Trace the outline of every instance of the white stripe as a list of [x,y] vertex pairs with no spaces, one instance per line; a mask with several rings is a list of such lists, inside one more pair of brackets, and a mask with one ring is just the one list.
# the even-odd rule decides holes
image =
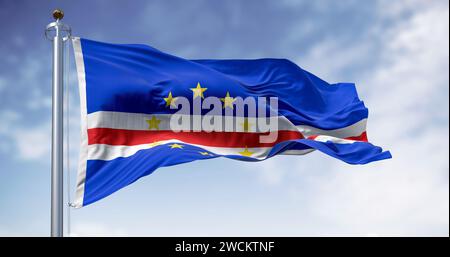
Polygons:
[[[88,115],[88,128],[106,128],[132,130],[148,130],[149,128],[147,121],[154,117],[160,121],[158,127],[159,130],[172,130],[170,126],[170,120],[173,115],[169,114],[153,114],[131,113],[119,112],[99,111]],[[361,120],[347,127],[331,130],[324,130],[305,125],[295,126],[284,116],[275,117],[278,122],[276,130],[299,131],[306,137],[313,135],[326,135],[341,138],[359,136],[365,131],[367,119]],[[235,124],[235,132],[245,132],[243,125],[244,121],[242,117],[235,117],[213,116],[212,117],[222,120],[222,126],[216,127],[214,131],[222,132],[225,131],[224,126],[225,122],[231,122],[231,124]],[[267,118],[248,118],[249,125],[248,132],[268,132],[259,129],[258,122],[265,122]],[[180,128],[183,130],[187,131],[191,130],[192,126],[188,124]],[[192,121],[194,115],[180,115],[188,118]]]
[[[119,112],[99,111],[88,115],[88,120],[89,128],[107,128],[133,130],[148,130],[149,128],[147,121],[154,117],[160,121],[158,128],[160,130],[172,130],[172,127],[170,126],[171,118],[176,116],[169,114],[153,114],[131,113]],[[232,124],[233,132],[246,132],[244,128],[244,117],[209,115],[207,119],[215,119],[219,122],[214,127],[214,131],[221,132],[225,132],[225,124]],[[265,122],[269,120],[265,118],[248,117],[248,132],[267,132],[260,129],[257,122]],[[179,115],[178,117],[189,120],[188,124],[181,124],[178,129],[185,131],[191,131],[193,127],[192,123],[196,119],[200,118],[199,120],[201,121],[202,116],[198,115]],[[278,126],[277,130],[289,130],[298,131],[290,121],[283,117],[274,117],[273,119],[278,120]]]
[[[134,155],[137,151],[145,149],[149,149],[157,146],[158,145],[145,144],[129,146],[120,145],[92,144],[94,145],[89,145],[89,149],[88,153],[89,159],[96,160],[111,160],[120,157],[128,157]],[[240,153],[246,149],[244,148],[214,147],[187,143],[179,140],[166,140],[162,141],[158,141],[159,145],[163,145],[167,144],[176,143],[185,144],[199,147],[215,154],[222,155],[240,155],[239,151]],[[260,160],[265,159],[267,155],[271,149],[271,147],[261,147],[259,148],[248,148],[248,152],[249,151],[253,153],[251,157],[252,158]]]
[[[239,153],[245,150],[245,148],[214,147],[194,144],[189,144],[179,140],[167,140],[163,141],[159,141],[157,145],[145,144],[129,146],[119,145],[115,145],[97,144],[89,145],[88,149],[88,159],[93,160],[103,160],[107,161],[115,159],[121,157],[128,157],[133,155],[140,150],[149,149],[158,146],[164,145],[164,147],[169,147],[168,143],[169,144],[174,143],[185,144],[199,147],[217,155],[242,155]],[[261,160],[266,159],[272,147],[260,147],[258,148],[247,148],[252,154],[250,158]],[[299,155],[304,154],[311,152],[311,148],[306,150],[289,150],[291,154],[295,154]],[[172,149],[175,150],[180,150],[178,149]]]
[[309,153],[315,151],[315,149],[307,149],[303,150],[287,150],[281,153],[283,155],[304,155]]
[[325,130],[309,126],[304,125],[298,126],[296,126],[298,130],[299,131],[306,137],[314,135],[325,135],[338,138],[344,138],[360,136],[362,133],[366,131],[367,119],[363,119],[349,126],[342,128],[331,130]]
[[[138,150],[149,149],[158,145],[147,144],[133,145],[134,146],[118,145],[93,144],[88,146],[88,159],[93,160],[104,160],[106,161],[121,157],[128,157],[134,155]],[[179,143],[196,146],[219,155],[242,155],[239,153],[245,150],[245,148],[217,147],[206,146],[195,144],[186,143],[182,141],[173,139],[173,140],[158,141],[159,145],[174,143]],[[248,148],[248,151],[252,152],[251,158],[262,160],[266,158],[272,148],[273,147],[258,147],[256,148]],[[349,144],[360,141],[349,140],[328,136],[319,136],[313,140],[321,142],[325,142],[329,141],[338,144]],[[282,153],[288,155],[302,155],[314,151],[314,149],[307,149],[305,150],[288,150]]]
[[76,190],[75,199],[73,203],[75,208],[79,208],[83,206],[84,191],[85,185],[86,172],[86,168],[88,157],[88,151],[87,122],[88,124],[87,117],[86,92],[85,69],[84,64],[83,54],[82,52],[80,38],[74,36],[72,39],[75,58],[78,78],[79,88],[80,101],[81,117],[81,122],[80,151],[78,168],[77,181],[77,185]]
[[324,142],[330,141],[334,143],[341,144],[351,144],[357,142],[362,142],[360,141],[352,140],[339,138],[323,135],[321,135],[314,138],[315,141]]

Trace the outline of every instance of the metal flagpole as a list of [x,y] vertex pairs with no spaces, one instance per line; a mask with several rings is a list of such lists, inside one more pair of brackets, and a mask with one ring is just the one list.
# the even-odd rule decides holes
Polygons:
[[56,21],[47,25],[45,32],[46,37],[53,42],[53,65],[52,88],[52,145],[51,168],[51,237],[63,237],[63,210],[64,206],[63,183],[63,76],[64,72],[63,67],[63,53],[64,42],[70,38],[70,27],[62,23],[61,20],[65,15],[61,10],[57,9],[53,12],[53,17]]

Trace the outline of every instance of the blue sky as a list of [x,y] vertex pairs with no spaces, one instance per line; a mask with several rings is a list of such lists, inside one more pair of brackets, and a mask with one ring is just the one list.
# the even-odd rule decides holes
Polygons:
[[[401,0],[397,1],[255,1],[180,1],[97,1],[0,1],[0,179],[0,236],[49,236],[50,174],[51,43],[43,37],[44,28],[51,20],[51,11],[56,7],[62,8],[66,15],[64,22],[70,25],[75,36],[115,43],[145,43],[166,52],[186,58],[255,58],[268,57],[287,58],[329,82],[355,82],[360,95],[370,110],[368,129],[369,140],[392,151],[393,159],[362,166],[347,165],[317,152],[304,156],[279,156],[263,162],[249,163],[223,159],[201,161],[160,169],[151,175],[91,206],[71,211],[72,235],[222,236],[387,235],[449,236],[449,22],[448,1]],[[70,52],[70,72],[68,77],[70,92],[70,168],[73,194],[79,139],[79,104],[72,52]]]

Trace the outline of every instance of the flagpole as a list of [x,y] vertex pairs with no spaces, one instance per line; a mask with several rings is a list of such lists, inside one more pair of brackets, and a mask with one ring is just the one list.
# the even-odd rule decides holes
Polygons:
[[45,32],[46,38],[53,42],[53,58],[52,95],[52,140],[51,163],[51,237],[63,237],[63,212],[64,206],[63,183],[63,77],[64,73],[63,66],[64,55],[63,57],[64,42],[70,38],[70,28],[60,21],[65,16],[61,10],[57,9],[53,11],[53,17],[56,21],[47,25]]

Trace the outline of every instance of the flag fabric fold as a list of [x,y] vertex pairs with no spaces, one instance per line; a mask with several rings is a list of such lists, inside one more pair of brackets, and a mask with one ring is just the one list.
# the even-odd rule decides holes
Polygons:
[[[231,60],[188,60],[170,55],[145,45],[111,44],[73,37],[73,43],[79,83],[81,114],[81,143],[75,206],[82,207],[101,199],[162,167],[199,160],[223,157],[244,161],[261,161],[279,154],[301,155],[317,150],[350,164],[364,164],[390,158],[390,153],[368,142],[366,130],[368,110],[358,96],[354,83],[329,84],[285,59]],[[182,98],[197,101],[208,101],[212,96],[220,99],[222,112],[210,116],[223,122],[229,121],[235,125],[232,130],[217,125],[213,131],[196,130],[191,126],[197,117],[201,118],[210,115],[210,109],[199,109],[199,115],[184,112],[180,117],[187,118],[191,123],[181,125],[181,131],[174,131],[170,121],[178,113],[176,107],[182,102]],[[264,106],[272,119],[276,122],[276,139],[268,142],[261,141],[261,137],[269,134],[258,126],[264,117],[250,114],[249,110],[239,113],[234,106],[241,99],[257,99],[261,97],[276,98],[278,102],[276,111],[268,105]],[[225,115],[227,109],[231,115]]]

